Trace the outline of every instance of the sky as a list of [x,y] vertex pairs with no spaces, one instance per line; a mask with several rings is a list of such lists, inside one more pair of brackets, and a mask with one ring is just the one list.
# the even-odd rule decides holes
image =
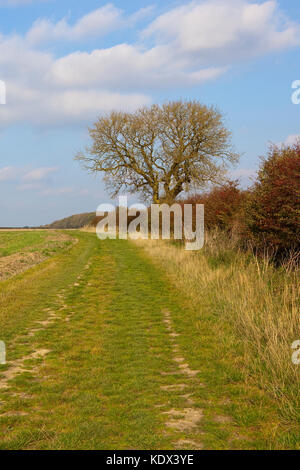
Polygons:
[[244,187],[252,181],[259,165],[259,157],[266,154],[269,143],[292,143],[300,134],[300,94],[292,84],[300,88],[300,0],[253,0],[136,1],[56,0],[0,0],[0,226],[37,226],[77,213],[95,211],[98,205],[111,201],[100,176],[87,174],[74,159],[74,155],[89,144],[88,129],[100,116],[112,110],[136,111],[140,106],[180,99],[196,99],[205,104],[217,106],[224,115],[227,127],[232,131],[234,148],[242,155],[238,166],[230,171],[230,178],[239,179]]

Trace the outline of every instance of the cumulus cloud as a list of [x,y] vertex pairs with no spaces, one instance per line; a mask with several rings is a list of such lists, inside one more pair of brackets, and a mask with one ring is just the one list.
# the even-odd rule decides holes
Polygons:
[[150,98],[146,95],[134,93],[115,93],[108,90],[47,90],[46,84],[44,90],[33,90],[22,85],[22,84],[11,87],[11,92],[7,97],[13,101],[6,106],[5,113],[0,113],[0,126],[4,127],[19,122],[26,122],[38,126],[50,126],[54,127],[64,125],[69,125],[89,122],[94,120],[103,113],[113,110],[135,111],[137,108],[150,103]]
[[247,0],[207,0],[205,1],[193,1],[185,5],[176,8],[156,18],[144,32],[144,36],[153,38],[161,44],[168,44],[175,48],[181,55],[190,54],[202,63],[212,60],[219,62],[231,62],[238,59],[247,58],[300,44],[300,30],[299,25],[285,18],[281,12],[275,0],[269,0],[262,3],[254,3]]
[[26,35],[26,39],[29,44],[40,46],[44,42],[65,41],[73,42],[103,36],[111,32],[125,27],[129,27],[148,16],[154,8],[150,7],[142,8],[133,14],[126,16],[123,11],[112,4],[107,4],[95,10],[94,10],[77,20],[74,24],[70,24],[66,17],[57,22],[50,21],[49,19],[37,19]]
[[57,85],[81,87],[96,84],[103,87],[111,86],[121,89],[149,89],[183,85],[193,85],[202,83],[208,80],[216,78],[226,70],[222,67],[210,67],[199,70],[189,70],[190,64],[186,61],[179,60],[175,53],[165,46],[158,46],[147,50],[143,48],[126,44],[121,44],[111,48],[95,50],[90,53],[80,52],[73,53],[58,60],[53,64],[51,77]]
[[[70,124],[95,119],[99,114],[115,109],[120,109],[132,111],[141,106],[150,102],[149,97],[142,93],[136,93],[131,90],[127,93],[122,93],[110,90],[110,86],[104,87],[96,83],[92,86],[77,88],[75,82],[74,85],[54,83],[53,72],[56,62],[55,58],[51,55],[31,48],[18,37],[14,36],[8,38],[0,36],[0,71],[3,71],[1,77],[6,82],[7,100],[6,106],[1,108],[0,119],[0,128],[14,123],[23,121],[37,125],[53,125]],[[83,75],[87,72],[81,69]]]
[[110,48],[95,50],[90,53],[77,52],[61,58],[54,63],[51,75],[58,84],[69,86],[84,86],[95,83],[105,87],[109,84],[116,87],[127,88],[131,86],[137,88],[151,88],[201,84],[206,81],[219,77],[238,60],[243,60],[272,51],[294,46],[300,45],[300,26],[284,18],[277,5],[273,0],[262,3],[253,3],[246,0],[208,0],[200,2],[195,1],[174,9],[156,18],[143,32],[144,39],[153,38],[156,44],[151,47],[124,44],[120,44]]
[[[247,0],[206,0],[190,2],[157,17],[143,32],[143,39],[137,44],[122,43],[111,47],[96,49],[90,52],[80,51],[58,57],[43,50],[41,44],[45,41],[58,39],[64,41],[77,40],[110,31],[126,18],[122,12],[110,4],[96,10],[84,16],[71,26],[66,20],[55,23],[39,19],[24,38],[17,35],[0,36],[0,77],[6,82],[7,96],[7,105],[1,108],[0,128],[16,122],[25,122],[36,125],[54,125],[84,123],[94,120],[102,113],[115,109],[133,111],[140,106],[150,103],[152,91],[186,86],[195,86],[219,77],[240,60],[245,60],[266,53],[300,45],[300,26],[285,18],[274,0],[268,0],[260,3]],[[148,13],[140,10],[133,16],[137,18]]]
[[111,4],[108,4],[93,11],[79,19],[74,25],[69,25],[65,18],[55,23],[54,23],[47,19],[38,19],[27,34],[26,38],[29,43],[34,44],[41,44],[42,42],[59,40],[70,41],[76,41],[95,36],[95,37],[104,35],[121,27],[124,20],[122,11]]

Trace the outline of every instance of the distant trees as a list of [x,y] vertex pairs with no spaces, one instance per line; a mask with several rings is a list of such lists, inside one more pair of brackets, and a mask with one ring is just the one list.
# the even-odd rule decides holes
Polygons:
[[77,155],[76,159],[80,161],[87,170],[104,174],[107,186],[113,196],[123,191],[141,194],[144,199],[155,203],[172,202],[183,192],[203,187],[208,183],[220,183],[229,165],[237,161],[238,156],[232,149],[230,132],[225,127],[221,113],[214,108],[210,108],[195,101],[189,102],[176,101],[167,103],[162,106],[155,105],[143,108],[134,113],[114,112],[99,119],[89,131],[93,143],[84,154]]
[[81,213],[83,214],[78,214],[59,220],[56,221],[51,224],[44,226],[40,227],[42,228],[49,229],[74,229],[81,228],[87,225],[89,225],[94,218],[95,217],[95,213]]

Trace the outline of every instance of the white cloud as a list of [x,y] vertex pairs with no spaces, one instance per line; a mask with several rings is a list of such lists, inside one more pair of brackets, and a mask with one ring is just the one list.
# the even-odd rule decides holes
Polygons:
[[103,87],[112,87],[125,90],[134,89],[149,89],[183,85],[195,85],[217,77],[226,71],[221,67],[211,67],[190,72],[188,61],[178,60],[175,53],[163,46],[158,46],[148,50],[143,48],[126,44],[121,44],[107,49],[95,50],[91,53],[79,52],[68,55],[58,60],[53,64],[51,77],[58,86],[77,86],[81,87],[98,84]]
[[291,146],[299,142],[300,142],[300,134],[298,135],[292,135],[288,136],[284,143]]
[[[0,36],[0,67],[1,79],[6,81],[7,95],[7,104],[1,108],[0,128],[18,122],[24,122],[35,125],[65,125],[91,122],[104,112],[116,109],[132,111],[141,106],[151,102],[151,93],[156,90],[195,86],[219,77],[240,60],[245,60],[260,54],[290,47],[300,43],[299,25],[285,19],[274,0],[257,3],[247,0],[207,0],[192,2],[172,10],[156,18],[144,32],[145,42],[141,44],[118,44],[114,46],[89,52],[76,52],[57,58],[37,47],[42,41],[60,39],[66,41],[85,38],[90,34],[96,35],[115,27],[119,21],[124,21],[124,14],[111,5],[107,5],[81,18],[72,26],[65,19],[56,24],[40,19],[23,39],[18,35]],[[144,16],[148,12],[140,10],[129,18]],[[154,38],[155,43],[149,46],[149,39]]]
[[27,43],[40,46],[43,42],[65,41],[77,41],[84,40],[95,37],[100,37],[119,29],[132,26],[149,15],[152,11],[153,7],[142,8],[132,15],[126,16],[122,10],[109,3],[83,16],[72,25],[69,23],[67,18],[62,19],[56,23],[47,19],[40,19],[36,20],[32,27],[28,32],[26,36]]
[[69,89],[57,90],[47,90],[47,86],[40,90],[34,90],[22,84],[16,84],[11,86],[8,101],[11,97],[11,103],[6,105],[5,113],[1,113],[0,118],[0,126],[4,127],[19,122],[24,122],[32,124],[35,126],[54,126],[78,124],[91,122],[104,113],[113,110],[135,111],[138,108],[151,102],[150,98],[146,95],[134,93],[114,93],[108,90],[88,89],[75,90]]
[[77,119],[81,120],[83,116],[93,119],[98,114],[109,111],[113,109],[133,111],[143,104],[148,104],[150,100],[146,96],[137,94],[128,94],[128,95],[102,90],[67,90],[62,93],[57,93],[49,104],[50,112],[59,113],[66,119],[76,120]]
[[50,175],[58,171],[59,171],[59,167],[44,167],[34,168],[30,170],[19,167],[7,166],[0,169],[0,181],[16,181],[18,180],[26,182],[20,186],[19,185],[19,189],[26,190],[40,188],[39,183]]
[[274,0],[258,4],[243,0],[207,0],[201,2],[195,1],[172,10],[158,17],[144,32],[144,38],[154,37],[156,45],[149,47],[126,44],[119,44],[111,48],[95,50],[90,53],[78,52],[62,57],[53,64],[51,76],[57,85],[82,87],[97,84],[104,87],[111,86],[121,89],[150,89],[174,86],[186,86],[199,84],[219,77],[238,60],[244,60],[265,53],[300,44],[300,26],[284,19]]
[[300,26],[284,19],[274,0],[260,4],[242,0],[207,0],[202,2],[195,1],[172,10],[158,17],[143,33],[144,38],[154,37],[156,45],[149,47],[126,44],[119,44],[111,48],[95,50],[90,53],[84,52],[77,52],[58,59],[53,65],[51,78],[60,86],[78,86],[82,87],[97,84],[104,87],[111,86],[121,89],[150,89],[186,85],[196,85],[220,76],[239,59],[243,60],[265,53],[300,44]]
[[28,181],[40,181],[47,177],[51,174],[57,172],[59,169],[59,167],[42,167],[40,168],[36,168],[28,172],[23,175],[23,180]]
[[40,44],[46,41],[54,41],[58,40],[71,41],[76,41],[90,37],[96,37],[104,35],[111,31],[118,29],[123,24],[123,12],[115,7],[111,4],[108,4],[81,17],[74,25],[70,26],[65,18],[56,23],[54,23],[47,19],[38,19],[27,34],[26,39],[31,44]]
[[284,146],[292,146],[299,142],[300,142],[300,134],[293,134],[288,136],[285,141],[278,142],[277,144],[274,144],[279,147]]
[[219,63],[226,63],[293,46],[300,45],[300,32],[299,25],[285,18],[279,9],[278,4],[275,0],[269,0],[262,3],[254,3],[247,0],[208,0],[204,1],[193,1],[185,5],[176,8],[158,17],[144,32],[145,37],[152,37],[161,44],[168,44],[177,50],[179,55],[191,54],[197,62],[205,63],[213,60]]
[[0,168],[0,181],[7,181],[16,179],[19,173],[19,171],[17,168],[9,166],[5,166],[7,167]]
[[[16,36],[7,38],[0,36],[0,68],[3,72],[1,79],[5,79],[7,92],[7,104],[1,108],[0,119],[0,128],[18,122],[25,122],[37,125],[53,125],[70,124],[78,122],[83,123],[97,118],[97,116],[112,109],[121,109],[132,111],[150,101],[146,94],[133,92],[123,93],[112,91],[110,84],[106,87],[96,83],[92,86],[76,88],[76,84],[72,85],[60,83],[54,83],[53,70],[57,61],[52,55],[33,49]],[[86,71],[82,70],[84,76]]]

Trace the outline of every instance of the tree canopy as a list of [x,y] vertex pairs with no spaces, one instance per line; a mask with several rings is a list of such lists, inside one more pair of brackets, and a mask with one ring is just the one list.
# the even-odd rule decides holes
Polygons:
[[131,193],[141,193],[144,199],[156,203],[174,201],[180,193],[203,187],[208,183],[220,183],[229,165],[237,161],[238,155],[233,151],[231,143],[231,134],[225,126],[222,114],[215,107],[208,107],[195,101],[189,102],[176,101],[167,103],[161,106],[154,105],[140,109],[134,113],[114,112],[99,119],[89,131],[92,143],[85,152],[77,155],[76,159],[80,161],[87,170],[102,173],[110,193],[115,196],[125,191]]

